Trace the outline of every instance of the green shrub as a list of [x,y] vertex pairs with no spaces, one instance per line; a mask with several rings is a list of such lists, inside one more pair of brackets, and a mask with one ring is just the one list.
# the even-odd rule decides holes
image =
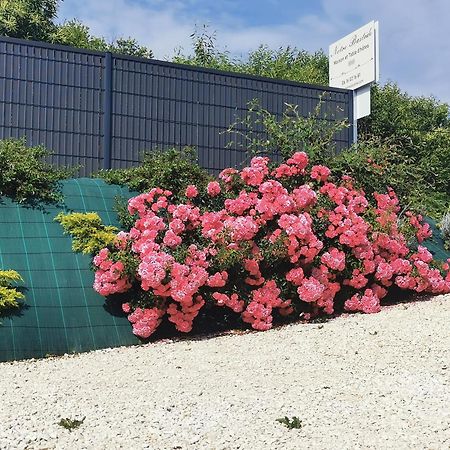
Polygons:
[[27,147],[25,139],[7,139],[0,141],[0,196],[6,196],[20,203],[33,203],[41,201],[51,203],[55,203],[62,200],[59,184],[58,182],[73,175],[74,170],[70,170],[66,168],[57,168],[44,160],[51,153],[42,146]]
[[364,189],[367,194],[386,192],[386,187],[392,187],[396,192],[403,206],[439,219],[450,205],[450,134],[429,132],[428,141],[422,136],[423,142],[429,142],[433,150],[426,158],[424,149],[422,158],[406,147],[406,143],[391,136],[382,138],[367,135],[351,148],[340,153],[336,152],[332,137],[346,126],[346,121],[332,122],[324,120],[321,111],[322,102],[319,102],[314,112],[306,117],[300,116],[297,106],[287,105],[281,119],[261,107],[257,102],[250,102],[247,115],[230,126],[227,131],[237,136],[243,147],[249,149],[250,155],[265,154],[278,154],[286,161],[295,151],[302,150],[307,153],[312,164],[324,164],[330,167],[336,176],[349,175],[354,179],[358,187]]
[[375,192],[381,193],[386,191],[386,187],[392,187],[397,194],[403,206],[435,217],[439,215],[438,211],[443,207],[444,192],[437,191],[432,183],[428,182],[426,176],[426,169],[416,163],[415,159],[403,152],[403,148],[394,142],[373,137],[366,140],[360,141],[349,149],[344,151],[335,158],[331,158],[325,162],[337,176],[350,175],[356,182],[357,186],[363,189],[368,194]]
[[122,196],[115,196],[114,201],[113,209],[117,214],[117,219],[119,223],[124,230],[129,231],[134,225],[137,219],[137,214],[131,215],[128,210],[128,199]]
[[194,150],[188,147],[181,150],[173,149],[165,151],[156,151],[144,153],[142,162],[139,166],[125,169],[114,169],[101,171],[96,175],[102,178],[107,182],[111,184],[126,185],[130,190],[142,193],[150,190],[155,187],[171,190],[175,199],[183,198],[186,187],[190,184],[196,184],[199,188],[203,190],[211,179],[210,175],[202,168],[198,164],[196,160]]
[[[387,141],[396,145],[401,157],[409,161],[411,166],[415,166],[414,170],[420,173],[425,211],[437,219],[441,217],[450,205],[450,124],[449,105],[439,102],[433,97],[411,96],[404,92],[394,83],[389,83],[383,86],[374,85],[371,90],[371,115],[358,121],[358,132],[360,141],[366,141],[368,136],[377,136],[382,143]],[[405,187],[410,188],[407,183]]]
[[323,159],[331,157],[336,154],[333,138],[334,134],[345,128],[348,124],[345,120],[336,122],[327,120],[327,115],[322,111],[324,94],[319,101],[313,112],[304,117],[300,113],[297,105],[286,104],[285,110],[280,118],[263,108],[258,101],[254,100],[248,104],[248,112],[244,118],[239,119],[228,128],[227,132],[239,137],[240,145],[254,156],[259,154],[280,155],[283,159],[287,159],[296,151],[306,151],[312,163],[322,163]]
[[93,254],[99,251],[103,248],[113,243],[118,230],[116,227],[103,225],[101,219],[97,213],[92,212],[88,213],[75,213],[67,214],[61,213],[54,219],[61,224],[64,230],[64,233],[72,236],[72,248],[74,252],[80,252],[86,254]]
[[13,270],[0,270],[0,314],[10,309],[19,307],[22,305],[19,301],[24,299],[24,295],[15,288],[10,285],[19,282],[23,280],[19,273]]

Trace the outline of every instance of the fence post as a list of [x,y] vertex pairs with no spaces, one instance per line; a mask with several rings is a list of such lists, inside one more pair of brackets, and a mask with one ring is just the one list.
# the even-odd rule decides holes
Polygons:
[[104,106],[103,141],[103,169],[111,169],[111,155],[112,133],[112,80],[113,74],[112,55],[110,52],[106,52],[105,57],[104,96]]
[[348,102],[349,120],[350,124],[349,129],[349,135],[348,137],[349,147],[357,142],[357,119],[355,119],[355,100],[356,96],[355,91],[349,91],[347,95],[348,95]]

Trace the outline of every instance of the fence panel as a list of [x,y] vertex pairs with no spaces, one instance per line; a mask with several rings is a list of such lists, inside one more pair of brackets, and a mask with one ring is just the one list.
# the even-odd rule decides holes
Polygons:
[[74,51],[74,49],[13,39],[0,38],[0,139],[11,137],[26,137],[29,145],[43,144],[55,152],[51,162],[62,165],[84,164],[83,174],[91,173],[101,168],[103,156],[102,132],[103,128],[103,73],[104,57],[100,54]]
[[[321,95],[327,92],[322,110],[329,120],[353,119],[351,91],[180,65],[167,62],[103,53],[16,39],[0,37],[0,138],[25,136],[29,145],[43,144],[54,152],[52,162],[62,165],[83,165],[79,175],[88,175],[102,168],[128,167],[138,163],[144,150],[159,148],[190,146],[196,147],[201,165],[214,173],[228,166],[239,166],[248,156],[237,138],[224,132],[229,125],[245,115],[250,101],[258,98],[261,106],[278,115],[282,114],[286,103],[299,105],[300,112],[305,116],[313,111]],[[351,144],[351,129],[345,129],[335,135],[335,145],[339,151]]]

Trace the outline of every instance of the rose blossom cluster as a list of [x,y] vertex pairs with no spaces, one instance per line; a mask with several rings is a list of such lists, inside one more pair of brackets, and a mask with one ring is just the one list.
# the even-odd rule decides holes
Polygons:
[[113,262],[110,252],[107,248],[104,248],[92,259],[95,267],[94,289],[99,293],[104,296],[110,295],[116,293],[122,293],[131,288],[131,285],[128,278],[124,273],[124,264],[120,261]]
[[343,305],[345,310],[372,313],[380,311],[380,302],[392,287],[436,294],[450,292],[450,278],[449,265],[436,263],[428,250],[419,244],[432,233],[421,217],[408,212],[400,221],[398,200],[391,188],[384,194],[375,192],[372,204],[362,191],[355,189],[349,177],[333,182],[328,167],[317,165],[308,169],[308,156],[303,152],[298,152],[274,169],[266,157],[254,157],[249,167],[240,170],[224,169],[217,180],[209,183],[204,194],[214,199],[215,209],[206,209],[200,200],[199,189],[190,184],[185,191],[186,202],[177,204],[171,202],[171,191],[156,188],[129,200],[128,211],[139,216],[129,233],[121,232],[114,246],[101,250],[94,259],[95,273],[94,288],[104,296],[126,293],[128,299],[123,308],[133,326],[133,333],[144,338],[150,337],[165,317],[181,332],[190,332],[195,319],[205,305],[227,308],[256,330],[268,330],[278,316],[301,315],[306,318],[321,314],[330,314]]

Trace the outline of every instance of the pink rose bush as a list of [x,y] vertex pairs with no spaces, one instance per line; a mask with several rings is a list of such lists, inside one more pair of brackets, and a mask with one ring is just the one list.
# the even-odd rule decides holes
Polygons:
[[[190,184],[185,191],[185,203],[172,203],[170,191],[155,188],[130,200],[128,206],[129,213],[138,217],[131,231],[118,233],[115,244],[100,251],[94,258],[95,278],[94,289],[104,296],[119,294],[126,299],[122,306],[137,336],[147,339],[166,317],[181,332],[190,332],[195,319],[204,306],[226,308],[257,330],[270,330],[275,319],[285,316],[308,318],[341,310],[374,313],[380,311],[380,302],[392,287],[435,294],[450,292],[449,264],[435,261],[429,251],[420,244],[431,235],[429,226],[423,223],[421,217],[409,212],[401,216],[397,197],[390,188],[386,193],[375,193],[372,200],[355,187],[348,176],[334,183],[329,169],[324,166],[314,166],[308,170],[308,156],[303,152],[297,152],[290,159],[273,168],[266,157],[254,157],[249,166],[241,170],[225,169],[216,181],[210,182],[202,196],[196,186]],[[212,200],[210,204],[201,199],[206,196]]]

